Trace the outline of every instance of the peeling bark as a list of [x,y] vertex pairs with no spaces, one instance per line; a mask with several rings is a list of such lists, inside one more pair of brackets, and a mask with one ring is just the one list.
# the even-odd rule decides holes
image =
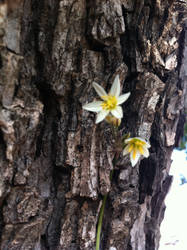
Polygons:
[[[109,193],[105,211],[101,243],[101,249],[120,250],[158,250],[160,236],[159,227],[164,215],[164,200],[172,181],[169,171],[171,163],[170,156],[179,139],[184,121],[184,107],[187,84],[186,57],[187,45],[186,18],[187,6],[185,1],[164,0],[160,1],[96,0],[72,0],[10,1],[0,1],[0,166],[0,202],[1,206],[0,221],[1,249],[23,249],[62,250],[95,249],[96,228],[103,195]],[[131,91],[131,96],[123,106],[124,116],[119,132],[142,137],[151,142],[150,157],[142,160],[132,169],[128,156],[119,156],[117,163],[113,163],[116,147],[110,126],[104,122],[95,126],[95,114],[82,110],[82,105],[93,100],[97,96],[92,87],[92,82],[96,81],[108,90],[117,74],[119,74],[123,93]],[[113,181],[110,181],[110,171],[114,169]]]

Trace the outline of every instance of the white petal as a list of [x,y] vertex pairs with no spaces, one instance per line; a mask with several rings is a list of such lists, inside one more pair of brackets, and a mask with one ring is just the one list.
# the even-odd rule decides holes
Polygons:
[[129,149],[131,145],[127,145],[124,149],[123,151],[123,155],[127,155],[129,153]]
[[109,111],[105,110],[100,111],[97,115],[96,120],[96,124],[100,122],[105,119],[106,116],[108,115]]
[[102,96],[106,96],[107,94],[105,90],[98,84],[96,82],[92,82],[94,83],[92,84],[95,90],[99,96],[103,99]]
[[125,143],[127,144],[134,138],[127,138],[129,139],[125,139]]
[[92,102],[83,106],[83,109],[93,112],[98,112],[102,110],[102,106],[100,105],[102,105],[102,101],[95,101],[97,102]]
[[129,97],[130,96],[130,92],[127,93],[122,95],[117,98],[118,104],[117,102],[118,105],[124,103]]
[[123,112],[121,106],[115,106],[117,107],[113,110],[111,110],[112,115],[119,119],[121,119],[123,116]]
[[146,143],[146,147],[148,148],[152,147],[151,146],[149,143],[145,141]]
[[120,93],[120,85],[119,76],[118,74],[115,78],[110,90],[109,95],[115,96],[118,97]]
[[149,148],[152,146],[145,140],[140,137],[135,137],[132,139],[137,139],[141,141],[146,143],[146,147]]
[[146,146],[143,146],[143,150],[144,152],[143,156],[147,158],[148,156],[149,158],[149,152]]
[[135,165],[136,165],[140,157],[140,154],[137,150],[136,155],[135,159],[133,159],[133,150],[130,154],[130,160],[133,168]]

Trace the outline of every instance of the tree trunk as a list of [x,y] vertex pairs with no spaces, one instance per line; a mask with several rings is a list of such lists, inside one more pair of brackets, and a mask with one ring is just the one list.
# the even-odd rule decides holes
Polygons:
[[[97,222],[103,196],[109,192],[105,208],[100,250],[158,250],[160,236],[159,227],[164,215],[164,200],[173,179],[168,174],[171,162],[170,157],[173,149],[179,141],[185,118],[184,113],[184,100],[186,88],[187,71],[185,67],[185,61],[187,57],[187,34],[185,28],[186,1],[164,0],[130,0],[75,0],[16,0],[0,0],[0,98],[1,102],[0,111],[0,230],[1,238],[0,249],[5,250],[26,250],[30,249],[53,250],[80,250],[95,250]],[[131,91],[131,96],[123,106],[124,115],[120,128],[120,133],[127,133],[147,139],[151,143],[150,157],[142,160],[132,169],[128,156],[119,156],[117,163],[113,164],[114,153],[116,149],[110,126],[106,122],[95,125],[95,114],[82,110],[82,105],[97,97],[91,85],[94,80],[109,90],[114,77],[119,74],[124,93]],[[114,169],[112,181],[110,181],[110,171]]]

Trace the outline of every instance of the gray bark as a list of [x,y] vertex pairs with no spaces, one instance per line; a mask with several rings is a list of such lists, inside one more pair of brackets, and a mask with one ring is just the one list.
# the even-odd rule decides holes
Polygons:
[[[101,250],[158,250],[160,236],[159,227],[164,215],[164,200],[172,181],[169,171],[171,163],[170,157],[173,149],[179,141],[185,118],[184,109],[187,75],[186,69],[187,37],[185,22],[187,7],[185,1],[163,0],[148,1],[126,0],[68,0],[24,0],[14,1],[0,1],[0,120],[0,220],[1,250],[32,249],[51,250],[76,250],[81,249],[88,250],[95,249],[96,228],[103,195],[109,192],[106,206],[102,233]],[[116,74],[119,74],[124,93],[130,91],[132,95],[123,106],[124,116],[119,132],[142,137],[151,142],[150,157],[142,160],[133,169],[128,157],[120,156],[114,167],[113,160],[116,149],[110,126],[105,122],[95,125],[95,114],[83,110],[81,106],[97,97],[91,85],[94,80],[109,90]],[[110,172],[114,168],[113,178],[110,182]]]

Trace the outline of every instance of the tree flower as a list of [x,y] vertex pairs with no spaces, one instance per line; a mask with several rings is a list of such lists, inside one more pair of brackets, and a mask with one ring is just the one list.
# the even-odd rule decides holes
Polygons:
[[108,95],[105,91],[100,85],[94,82],[93,86],[95,90],[102,100],[103,101],[100,101],[92,102],[83,106],[83,109],[93,112],[97,112],[96,123],[98,123],[104,120],[106,116],[110,113],[115,117],[120,120],[123,116],[123,112],[122,109],[119,105],[123,103],[127,100],[130,95],[130,92],[126,93],[127,94],[120,95],[120,87],[119,76],[118,74],[115,78]]
[[124,149],[123,151],[123,155],[130,153],[130,160],[133,168],[136,165],[141,155],[142,155],[147,158],[149,155],[148,147],[149,148],[150,148],[150,144],[143,139],[139,137],[133,137],[135,138],[130,138],[125,140],[125,144],[127,144]]

